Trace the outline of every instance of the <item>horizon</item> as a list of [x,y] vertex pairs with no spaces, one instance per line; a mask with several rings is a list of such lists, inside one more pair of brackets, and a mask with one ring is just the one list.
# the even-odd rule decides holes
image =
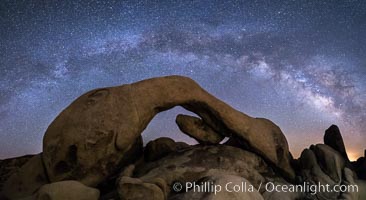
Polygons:
[[[301,1],[281,3],[269,3],[265,1],[234,1],[218,2],[208,1],[167,3],[116,1],[80,1],[53,3],[38,3],[34,1],[0,1],[0,15],[3,22],[0,26],[0,119],[0,159],[42,152],[42,140],[47,127],[60,112],[76,98],[91,89],[131,83],[148,78],[177,74],[192,78],[211,94],[238,110],[253,117],[263,117],[269,119],[279,126],[287,138],[291,153],[296,159],[304,148],[308,148],[311,144],[322,143],[325,130],[333,124],[339,126],[350,159],[355,160],[363,155],[366,148],[366,60],[364,54],[366,50],[366,1],[335,2]],[[175,114],[187,112],[179,107],[156,116],[143,133],[144,142],[163,136],[167,136],[190,143],[194,140],[181,133],[174,122]]]

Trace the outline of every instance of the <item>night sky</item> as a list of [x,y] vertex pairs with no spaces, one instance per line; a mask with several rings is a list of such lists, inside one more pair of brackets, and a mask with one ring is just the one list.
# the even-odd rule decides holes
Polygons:
[[[211,93],[239,110],[252,116],[269,118],[280,126],[287,138],[293,155],[298,158],[300,152],[312,144],[323,142],[324,131],[333,123],[340,127],[350,158],[354,159],[363,154],[366,143],[366,0],[337,1],[244,1],[184,1],[180,2],[124,1],[63,1],[1,0],[0,8],[0,158],[11,157],[42,152],[42,140],[44,132],[55,117],[78,96],[94,88],[125,84],[152,77],[176,74],[190,77]],[[143,133],[144,142],[162,136],[167,136],[193,143],[192,139],[180,132],[175,123],[175,115],[182,112],[183,108],[176,108],[158,115]]]

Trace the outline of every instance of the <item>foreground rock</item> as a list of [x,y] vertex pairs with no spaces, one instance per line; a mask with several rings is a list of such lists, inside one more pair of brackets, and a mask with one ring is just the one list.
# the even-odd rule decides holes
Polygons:
[[366,199],[366,181],[362,180],[355,180],[357,185],[359,186],[359,190],[358,197],[359,200],[363,200]]
[[[119,199],[126,200],[144,200],[148,199],[157,200],[214,199],[218,200],[225,199],[303,200],[331,200],[335,199],[350,200],[361,200],[365,199],[366,182],[357,179],[354,171],[347,167],[347,163],[342,155],[332,147],[324,144],[313,145],[308,149],[304,150],[296,166],[298,176],[296,184],[302,185],[302,183],[327,185],[331,188],[336,185],[352,186],[357,184],[359,192],[350,190],[343,192],[332,192],[318,191],[312,195],[312,191],[304,192],[297,191],[291,192],[270,192],[263,189],[268,182],[274,185],[293,187],[278,172],[273,164],[256,153],[249,151],[250,147],[244,142],[233,137],[224,144],[195,145],[191,146],[180,142],[176,142],[169,138],[163,137],[149,142],[144,149],[144,157],[139,157],[138,161],[124,167],[118,166],[120,177],[106,175],[106,179],[94,189],[76,181],[62,181],[49,184],[46,175],[42,161],[42,153],[31,158],[11,175],[5,184],[0,199],[36,200],[83,199],[115,200]],[[233,184],[246,184],[246,192],[233,192],[221,191],[215,195],[211,192],[197,192],[190,189],[186,192],[184,187],[182,193],[177,193],[172,190],[173,186],[177,181],[185,185],[186,182],[194,182],[198,184],[206,182],[223,185],[229,182]]]
[[146,146],[144,150],[144,157],[145,161],[154,161],[159,159],[171,153],[176,151],[178,147],[174,140],[173,140],[170,138],[164,137],[160,137],[162,138],[159,138],[149,142]]
[[133,154],[127,154],[128,151],[136,152],[142,145],[135,145],[142,132],[157,113],[179,105],[197,114],[215,132],[225,135],[235,135],[249,145],[252,150],[269,162],[288,179],[294,179],[295,174],[290,164],[291,158],[286,139],[278,126],[266,119],[253,118],[234,109],[202,89],[199,85],[189,78],[177,76],[166,77],[149,79],[132,84],[94,90],[82,95],[64,110],[51,124],[46,131],[43,143],[44,163],[51,182],[69,179],[75,179],[89,186],[94,186],[105,180],[105,177],[116,172],[120,166],[127,165],[122,160],[131,160],[137,156]]
[[[315,154],[312,150],[306,149],[302,152],[300,159],[302,168],[301,173],[301,175],[306,183],[309,183],[310,185],[319,184],[325,185],[326,184],[330,184],[328,185],[333,186],[336,184],[328,175],[323,172],[317,161],[316,155]],[[313,191],[309,191],[308,197],[309,196],[313,195],[317,197],[317,199],[337,199],[338,193],[334,192],[326,192],[310,193]]]
[[135,178],[126,177],[122,177],[119,181],[118,189],[118,193],[120,197],[121,200],[147,200],[145,199],[154,200],[165,200],[166,198],[166,194],[164,190],[157,184],[153,182],[151,183],[142,181],[141,179]]
[[[140,196],[132,199],[145,199],[151,197],[155,197],[158,199],[162,196],[172,197],[175,193],[171,190],[173,183],[177,181],[182,183],[198,181],[203,177],[212,176],[219,176],[233,175],[243,177],[255,186],[257,189],[261,183],[265,183],[269,181],[276,181],[286,183],[280,176],[276,175],[270,166],[259,156],[255,154],[238,148],[225,145],[212,145],[208,146],[196,145],[181,151],[174,152],[163,158],[154,162],[145,163],[134,170],[134,177],[121,177],[118,183],[119,193],[122,199],[131,196],[132,193]],[[142,192],[143,188],[146,188],[146,193]],[[261,192],[264,192],[264,188],[263,187]]]
[[4,183],[10,176],[21,168],[29,159],[33,157],[33,155],[28,155],[19,157],[13,158],[11,158],[3,160],[0,160],[0,190],[1,192]]
[[36,199],[39,200],[46,200],[44,199],[51,200],[98,200],[100,194],[98,190],[93,188],[88,187],[76,181],[64,181],[60,182],[57,182],[49,184],[42,186],[36,195]]
[[335,183],[339,183],[342,179],[342,173],[344,169],[346,164],[344,159],[340,154],[340,153],[336,151],[327,145],[323,144],[319,144],[315,145],[312,145],[310,148],[315,154],[318,163],[321,168]]
[[21,198],[29,196],[33,194],[43,185],[48,183],[47,175],[46,175],[42,160],[42,154],[38,154],[30,159],[18,170],[11,175],[4,184],[2,192],[3,198],[14,199]]
[[342,193],[340,195],[338,198],[338,199],[347,200],[352,200],[363,199],[365,198],[360,198],[360,191],[364,190],[366,188],[362,188],[356,181],[356,177],[354,173],[351,169],[347,168],[344,168],[343,173],[344,177],[342,180],[342,185],[353,186],[357,185],[358,189],[357,191],[353,190],[354,188],[349,189],[349,190]]

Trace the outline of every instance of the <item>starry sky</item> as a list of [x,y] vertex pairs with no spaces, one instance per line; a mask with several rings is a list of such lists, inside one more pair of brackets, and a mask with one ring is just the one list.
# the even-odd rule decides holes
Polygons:
[[[301,0],[287,1],[217,1],[211,0],[189,1],[105,1],[101,0],[69,1],[1,0],[0,8],[0,159],[10,157],[42,152],[42,140],[44,132],[55,117],[76,98],[87,91],[99,87],[115,86],[153,77],[177,74],[190,77],[211,93],[239,110],[252,116],[269,118],[281,127],[288,140],[292,154],[297,158],[302,150],[316,143],[321,143],[325,129],[334,123],[340,127],[350,158],[354,159],[362,155],[366,144],[366,1],[360,0],[336,1]],[[142,134],[145,142],[163,135],[191,143],[195,142],[180,132],[174,121],[177,113],[186,112],[180,107],[157,115]]]

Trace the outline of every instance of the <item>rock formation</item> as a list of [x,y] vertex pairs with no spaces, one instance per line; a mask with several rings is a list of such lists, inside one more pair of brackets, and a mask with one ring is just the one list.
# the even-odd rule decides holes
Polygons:
[[349,161],[346,151],[342,136],[338,127],[339,126],[333,125],[332,125],[325,131],[324,140],[324,144],[325,144],[331,147],[335,150],[339,152],[343,158]]
[[[208,93],[191,79],[179,76],[171,76],[150,79],[122,86],[98,89],[88,92],[75,100],[51,123],[45,134],[43,142],[43,152],[35,156],[4,161],[0,161],[0,200],[15,199],[32,200],[57,199],[143,200],[150,199],[154,200],[229,199],[285,200],[334,199],[362,200],[366,198],[363,192],[319,192],[312,195],[310,191],[300,192],[269,192],[261,185],[269,183],[288,186],[307,183],[314,184],[320,183],[332,186],[338,184],[348,185],[357,184],[360,191],[366,190],[366,182],[361,180],[365,167],[365,157],[350,165],[339,129],[334,125],[327,130],[324,136],[324,144],[311,145],[309,149],[305,149],[298,160],[294,160],[289,151],[286,139],[279,127],[269,120],[261,118],[254,118],[234,109]],[[157,113],[179,105],[199,116],[180,115],[176,116],[176,122],[181,131],[198,141],[198,145],[190,145],[165,137],[150,141],[143,147],[141,133]],[[181,192],[174,191],[174,185],[178,182],[183,184],[187,182],[223,184],[228,182],[251,185],[256,189],[252,192],[233,193],[225,191],[218,194],[206,193],[197,193],[192,190]],[[224,143],[222,142],[225,137],[229,139]]]
[[176,122],[181,131],[186,134],[195,139],[201,144],[217,144],[223,140],[225,136],[221,134],[216,132],[208,125],[202,120],[196,117],[189,116],[180,114],[176,118]]
[[99,190],[85,186],[82,184],[76,181],[62,181],[60,182],[59,182],[43,185],[39,190],[35,196],[37,200],[42,200],[44,199],[53,200],[98,200],[100,194]]
[[[309,149],[305,149],[302,153],[300,159],[302,167],[301,171],[301,175],[305,182],[312,184],[310,185],[315,185],[319,184],[324,185],[328,184],[332,187],[335,185],[340,183],[340,180],[334,180],[330,175],[323,171],[317,160],[323,161],[319,155],[319,154],[315,153],[319,148],[313,146]],[[334,192],[316,192],[312,193],[319,199],[337,199],[340,193]],[[344,165],[334,162],[328,163],[333,166],[331,173],[335,174],[339,171],[343,171]],[[335,152],[327,151],[327,156],[337,157],[337,155],[331,154]],[[338,168],[335,167],[338,166]],[[336,161],[338,160],[333,160]]]
[[144,159],[147,161],[154,161],[160,159],[165,156],[171,153],[176,151],[179,148],[174,140],[170,138],[164,137],[148,142],[147,144],[144,151]]
[[17,158],[11,159],[13,158],[2,160],[0,160],[0,190],[3,186],[3,183],[14,173],[19,170],[19,168],[23,166],[29,159],[33,157],[33,155],[25,155],[27,156],[22,156]]
[[249,144],[254,151],[270,162],[289,179],[294,179],[294,172],[290,164],[291,159],[286,139],[278,126],[266,119],[254,118],[238,111],[206,92],[195,82],[189,78],[178,76],[168,76],[170,77],[154,78],[127,85],[99,89],[88,92],[77,99],[70,105],[51,123],[44,136],[43,147],[44,162],[49,179],[53,182],[68,179],[75,179],[89,186],[95,186],[105,180],[106,175],[114,173],[120,165],[125,165],[122,160],[130,160],[137,155],[127,156],[126,152],[130,150],[154,116],[160,112],[179,105],[201,117],[204,124],[219,133],[225,136],[235,135]]
[[28,160],[28,162],[24,164],[21,168],[13,173],[5,182],[3,188],[3,195],[10,199],[15,199],[23,197],[30,195],[34,193],[43,185],[48,183],[48,179],[44,168],[42,158],[42,154],[37,154],[39,155],[34,156]]

